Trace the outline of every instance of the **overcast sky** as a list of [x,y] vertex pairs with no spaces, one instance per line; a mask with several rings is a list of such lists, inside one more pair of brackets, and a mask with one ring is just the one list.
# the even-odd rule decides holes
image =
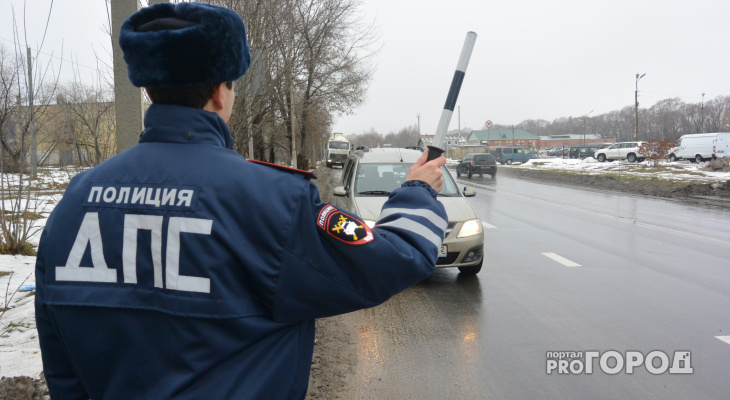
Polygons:
[[[663,99],[677,97],[688,103],[706,101],[730,94],[730,52],[727,47],[730,36],[730,0],[677,1],[673,0],[521,0],[499,1],[471,0],[428,1],[405,0],[362,0],[363,20],[373,21],[380,34],[382,49],[373,60],[377,70],[369,87],[366,102],[349,115],[337,118],[333,130],[350,134],[374,129],[383,134],[417,123],[419,113],[421,133],[433,133],[437,126],[466,33],[473,30],[478,36],[450,126],[452,130],[459,126],[459,107],[461,127],[482,128],[487,120],[507,125],[530,119],[552,120],[561,117],[580,117],[592,111],[590,117],[633,105],[636,73],[647,74],[638,84],[640,108],[649,107]],[[56,0],[43,52],[60,55],[63,40],[65,58],[73,51],[81,64],[80,71],[92,74],[95,63],[92,47],[104,54],[109,50],[108,38],[103,37],[106,12],[103,0]],[[50,0],[32,0],[26,12],[29,44],[40,44]],[[0,0],[0,42],[12,49],[12,4],[22,31],[23,2],[19,0]]]

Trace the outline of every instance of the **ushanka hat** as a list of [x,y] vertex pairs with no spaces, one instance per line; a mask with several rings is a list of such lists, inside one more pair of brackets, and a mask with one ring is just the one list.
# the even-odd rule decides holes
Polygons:
[[121,28],[119,42],[128,70],[128,77],[134,86],[152,88],[185,88],[216,84],[235,80],[244,75],[250,65],[250,53],[243,21],[237,13],[227,8],[198,3],[160,3],[139,10],[126,19]]

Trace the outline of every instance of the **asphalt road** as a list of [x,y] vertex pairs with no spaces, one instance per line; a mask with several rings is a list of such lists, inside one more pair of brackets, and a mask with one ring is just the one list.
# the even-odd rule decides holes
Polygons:
[[[722,399],[730,395],[730,213],[638,197],[550,186],[501,176],[494,182],[488,177],[461,181],[476,185],[477,196],[469,199],[485,225],[486,262],[476,278],[463,278],[454,270],[438,270],[433,277],[398,295],[381,306],[337,317],[352,335],[350,348],[342,350],[351,366],[341,398],[380,399]],[[579,373],[548,372],[549,352],[581,352],[571,361],[583,359],[584,370]],[[628,354],[645,357],[658,350],[668,355],[666,364],[657,356],[649,369],[666,372],[654,375],[641,363],[629,374],[626,367],[616,366],[612,351],[628,362]],[[595,352],[600,356],[592,362],[592,373],[585,373],[585,352]],[[616,369],[615,374],[602,371],[599,357],[605,357],[606,369]],[[673,365],[685,373],[689,364],[692,374],[668,373]],[[678,362],[684,352],[690,352],[689,362]],[[569,364],[577,370],[579,363]]]

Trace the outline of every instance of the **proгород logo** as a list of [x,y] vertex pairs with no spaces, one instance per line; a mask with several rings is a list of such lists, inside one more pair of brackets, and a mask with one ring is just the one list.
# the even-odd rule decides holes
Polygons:
[[638,368],[644,367],[649,373],[657,375],[667,372],[671,374],[693,374],[690,351],[676,351],[670,356],[665,352],[656,350],[647,353],[646,355],[639,351],[627,351],[623,353],[616,351],[547,351],[546,374],[570,374],[574,375],[585,374],[593,374],[594,370],[599,370],[606,374],[612,375],[622,372],[632,374]]

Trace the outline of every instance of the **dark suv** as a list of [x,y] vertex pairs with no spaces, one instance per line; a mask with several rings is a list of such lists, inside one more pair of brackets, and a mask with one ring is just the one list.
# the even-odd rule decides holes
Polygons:
[[470,178],[474,174],[478,174],[481,176],[484,174],[488,174],[493,178],[495,178],[497,171],[497,167],[496,160],[492,154],[486,153],[475,153],[471,154],[468,154],[458,163],[456,170],[458,178],[463,174]]

